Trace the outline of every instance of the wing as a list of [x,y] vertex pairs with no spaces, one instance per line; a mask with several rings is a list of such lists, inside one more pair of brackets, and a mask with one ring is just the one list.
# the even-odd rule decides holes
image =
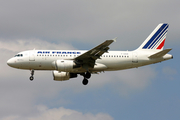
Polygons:
[[95,62],[97,59],[101,59],[100,56],[106,52],[109,52],[107,51],[111,48],[107,47],[113,42],[116,41],[116,38],[115,38],[111,40],[107,40],[94,48],[75,58],[75,62],[78,64],[82,65],[82,67],[88,71],[89,68],[94,68]]

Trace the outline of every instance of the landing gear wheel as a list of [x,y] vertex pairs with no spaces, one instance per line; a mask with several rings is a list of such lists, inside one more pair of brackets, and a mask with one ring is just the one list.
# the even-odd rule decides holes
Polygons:
[[91,73],[87,72],[86,71],[85,78],[89,79],[91,77]]
[[33,75],[32,77],[31,75],[29,79],[32,81],[34,79]]
[[88,83],[88,81],[85,77],[82,82],[84,84],[82,85],[87,85]]
[[80,76],[81,74],[84,78],[82,82],[83,85],[87,85],[89,81],[87,80],[91,77],[91,73],[88,71],[80,74]]
[[31,75],[29,79],[32,81],[33,81],[34,77],[33,78],[34,72],[33,68],[31,71]]

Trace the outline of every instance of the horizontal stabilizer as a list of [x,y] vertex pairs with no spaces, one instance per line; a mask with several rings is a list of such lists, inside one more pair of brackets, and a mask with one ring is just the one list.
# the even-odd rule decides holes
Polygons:
[[150,56],[148,57],[151,58],[157,58],[162,57],[168,53],[168,52],[172,50],[173,49],[164,49],[166,50],[161,51]]

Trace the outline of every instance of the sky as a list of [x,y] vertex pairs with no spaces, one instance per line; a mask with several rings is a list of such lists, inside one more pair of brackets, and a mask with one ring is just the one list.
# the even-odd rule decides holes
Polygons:
[[[179,62],[180,57],[179,53],[180,49],[180,27],[179,0],[125,0],[93,0],[89,1],[79,0],[15,0],[0,0],[0,54],[1,52],[0,62],[0,120],[72,120],[77,120],[81,119],[92,120],[130,120],[134,119],[143,120],[170,120],[179,120],[180,116],[180,88],[179,73],[180,69]],[[34,81],[29,80],[30,74],[30,70],[21,70],[8,67],[6,62],[17,53],[22,51],[34,49],[79,49],[88,50],[94,47],[108,39],[112,39],[118,37],[116,43],[110,44],[110,50],[133,50],[140,46],[140,45],[159,23],[169,23],[169,27],[166,42],[164,48],[173,48],[170,52],[174,57],[173,59],[152,65],[126,70],[102,73],[98,75],[92,75],[87,86],[82,85],[82,76],[67,81],[59,82],[53,80],[52,71],[35,71]]]

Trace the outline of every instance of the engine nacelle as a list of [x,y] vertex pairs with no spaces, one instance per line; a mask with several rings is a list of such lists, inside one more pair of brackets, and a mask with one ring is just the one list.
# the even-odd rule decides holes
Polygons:
[[55,81],[65,81],[71,79],[69,78],[73,78],[77,77],[77,74],[73,73],[65,72],[53,71],[53,76]]
[[70,60],[57,60],[55,63],[56,70],[60,71],[69,72],[73,70],[75,68],[81,67],[77,65],[74,61]]

